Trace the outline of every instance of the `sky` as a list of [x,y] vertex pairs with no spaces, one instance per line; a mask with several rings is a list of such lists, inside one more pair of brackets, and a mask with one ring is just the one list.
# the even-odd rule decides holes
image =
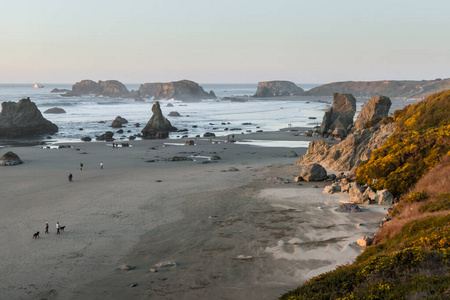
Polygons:
[[73,83],[85,79],[97,81],[114,79],[126,83],[164,82],[187,79],[202,83],[253,83],[270,80],[287,80],[299,83],[326,83],[338,81],[405,80],[418,80],[450,77],[450,1],[446,0],[388,0],[367,1],[363,0],[220,0],[80,0],[74,1],[64,0],[0,1],[0,83]]

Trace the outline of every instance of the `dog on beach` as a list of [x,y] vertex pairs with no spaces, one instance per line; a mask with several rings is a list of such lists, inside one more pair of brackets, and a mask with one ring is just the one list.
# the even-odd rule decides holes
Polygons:
[[39,238],[39,231],[37,232],[34,234],[33,233],[33,238]]
[[63,233],[66,226],[61,226],[60,229],[61,233],[62,231]]

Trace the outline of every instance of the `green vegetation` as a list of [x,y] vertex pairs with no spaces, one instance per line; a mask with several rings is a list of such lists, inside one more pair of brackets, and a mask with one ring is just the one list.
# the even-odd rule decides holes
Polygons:
[[374,190],[387,189],[396,196],[403,194],[427,172],[437,165],[441,157],[450,151],[450,90],[429,96],[423,101],[414,105],[410,105],[401,110],[395,111],[394,118],[396,125],[396,133],[386,141],[385,145],[373,152],[370,159],[362,164],[356,171],[356,179],[358,183],[370,185]]
[[371,159],[357,169],[357,181],[367,183],[376,189],[387,188],[400,198],[400,202],[390,210],[391,221],[386,222],[374,239],[374,245],[367,247],[353,264],[341,266],[332,271],[313,278],[298,288],[281,296],[280,299],[339,299],[343,300],[358,299],[450,299],[450,187],[448,180],[450,173],[450,90],[429,97],[425,100],[395,113],[396,133],[383,147],[373,153]]
[[430,202],[423,205],[419,207],[419,212],[434,212],[450,210],[450,193],[445,193],[437,196],[435,201]]

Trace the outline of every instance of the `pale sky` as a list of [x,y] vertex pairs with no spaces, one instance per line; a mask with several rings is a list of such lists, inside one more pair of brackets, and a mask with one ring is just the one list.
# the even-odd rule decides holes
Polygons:
[[79,0],[75,1],[61,0],[0,0],[0,83],[74,83],[83,79],[102,80],[115,79],[125,83],[161,82],[188,79],[201,83],[252,83],[269,80],[287,80],[299,83],[322,83],[351,80],[418,80],[450,77],[450,0],[407,1],[399,0],[309,0],[221,0]]

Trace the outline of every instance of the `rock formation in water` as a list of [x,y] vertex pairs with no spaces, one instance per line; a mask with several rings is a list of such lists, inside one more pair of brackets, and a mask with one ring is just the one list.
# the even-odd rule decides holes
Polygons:
[[[381,98],[377,97],[367,102],[362,108],[362,111],[372,111],[377,103],[383,103],[382,108],[377,113],[371,114],[374,118],[368,121],[366,113],[360,117],[358,124],[370,124],[373,126],[364,126],[356,130],[350,134],[342,141],[338,144],[333,145],[323,140],[319,140],[310,142],[307,153],[296,162],[297,165],[304,165],[319,162],[325,167],[335,170],[344,171],[353,171],[364,161],[369,159],[372,151],[382,146],[385,142],[394,132],[395,127],[393,123],[382,124],[378,122],[371,122],[380,115],[386,116],[390,106],[390,100],[386,97]],[[385,114],[379,114],[382,110]]]
[[70,90],[66,89],[62,89],[55,88],[49,92],[52,93],[61,93],[70,92]]
[[322,134],[331,134],[335,132],[337,133],[334,135],[346,135],[350,126],[353,125],[353,118],[355,114],[356,110],[356,99],[350,94],[345,94],[333,93],[333,103],[331,108],[325,112],[321,126],[320,130]]
[[117,116],[113,121],[111,125],[111,127],[115,128],[119,128],[123,127],[123,124],[127,124],[129,122],[126,119],[121,117],[122,116]]
[[169,132],[177,131],[177,128],[172,126],[169,120],[163,116],[158,100],[152,107],[153,116],[151,118],[141,132],[142,132],[143,138],[152,139],[160,139],[169,137]]
[[116,80],[98,81],[97,83],[91,80],[85,80],[78,82],[72,87],[72,91],[65,94],[65,96],[71,96],[92,95],[99,96],[116,97],[121,98],[130,97],[130,93],[124,84]]
[[64,109],[56,107],[52,108],[51,108],[44,111],[44,113],[51,114],[62,114],[67,112]]
[[307,95],[314,96],[330,96],[334,93],[350,93],[356,97],[374,97],[380,95],[384,95],[388,97],[413,98],[422,99],[431,94],[449,89],[450,89],[450,78],[444,79],[414,81],[379,81],[357,82],[351,81],[330,83],[316,87],[304,93]]
[[1,156],[0,159],[0,166],[11,166],[16,165],[24,163],[23,162],[18,155],[10,151]]
[[58,126],[44,118],[34,102],[33,102],[28,98],[22,99],[17,103],[13,102],[3,102],[0,114],[0,138],[17,138],[38,136],[46,134],[55,134],[58,130]]
[[210,93],[205,92],[201,86],[196,83],[192,81],[186,80],[181,81],[164,83],[146,83],[141,85],[137,93],[141,98],[152,98],[155,100],[166,100],[173,99],[187,101],[196,101],[204,99],[214,99],[217,97],[212,90]]
[[300,95],[304,94],[304,90],[296,85],[295,83],[288,81],[271,81],[267,82],[259,82],[257,90],[253,97],[270,97],[285,96]]

